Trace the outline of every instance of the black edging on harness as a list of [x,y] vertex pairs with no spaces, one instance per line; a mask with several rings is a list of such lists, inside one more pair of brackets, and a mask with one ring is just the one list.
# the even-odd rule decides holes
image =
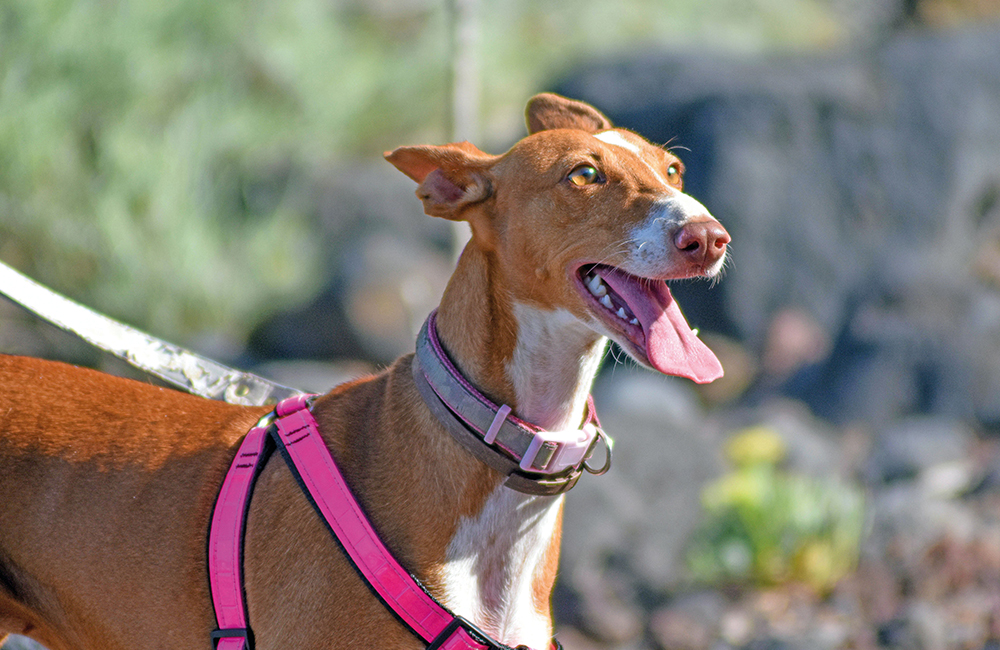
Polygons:
[[[367,579],[343,545],[306,486],[298,470],[281,440],[275,423],[268,425],[266,436],[250,484],[244,507],[239,545],[240,554],[239,565],[243,609],[247,628],[216,629],[209,635],[215,649],[220,639],[234,637],[246,639],[246,650],[255,650],[255,638],[249,622],[244,571],[244,556],[246,529],[249,510],[257,480],[276,449],[285,462],[297,484],[360,579],[383,606],[401,624],[422,642],[427,643],[420,634],[404,621]],[[497,641],[463,617],[456,615],[434,598],[419,580],[410,573],[411,578],[434,602],[453,617],[452,622],[434,639],[427,646],[427,650],[437,650],[450,639],[453,634],[461,628],[490,650],[531,650],[526,646],[511,647]],[[550,643],[550,650],[563,650],[562,646],[554,636]]]
[[[248,516],[258,478],[263,471],[275,447],[275,443],[270,432],[265,438],[249,484],[249,490],[243,505],[243,513],[241,519],[239,550],[239,560],[240,586],[242,594],[242,604],[245,621],[249,621],[249,613],[247,604],[246,583],[244,569],[245,564],[244,559],[245,539]],[[215,629],[210,636],[214,650],[218,647],[219,639],[233,637],[243,637],[246,641],[246,650],[255,650],[255,639],[252,629],[248,623],[246,628],[237,628]],[[209,534],[206,538],[206,563],[211,552],[210,544],[212,538]],[[216,497],[212,510],[215,511],[221,491]],[[211,519],[209,526],[211,530]]]

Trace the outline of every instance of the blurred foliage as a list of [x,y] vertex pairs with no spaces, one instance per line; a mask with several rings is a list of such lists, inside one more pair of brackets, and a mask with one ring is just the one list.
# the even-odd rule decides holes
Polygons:
[[702,497],[705,510],[704,522],[692,540],[688,555],[688,566],[697,580],[709,583],[751,582],[764,585],[791,582],[807,583],[819,593],[826,593],[856,566],[864,521],[864,499],[861,490],[831,478],[815,478],[780,470],[779,465],[785,454],[783,442],[777,432],[757,426],[739,433],[727,444],[726,453],[735,469],[705,488]]
[[[449,23],[444,4],[425,0],[129,0],[5,0],[0,5],[0,258],[59,290],[127,322],[181,342],[200,332],[214,331],[238,341],[268,312],[306,298],[318,288],[322,250],[313,233],[321,177],[359,153],[371,156],[398,144],[447,139]],[[524,100],[560,69],[581,66],[596,57],[638,48],[681,48],[693,43],[743,49],[818,45],[835,40],[838,32],[829,5],[821,0],[723,0],[711,3],[675,0],[641,0],[620,4],[576,0],[496,0],[482,3],[481,68],[486,122],[503,115],[486,144],[507,143],[521,131],[520,115]]]
[[[313,170],[321,167],[333,152],[353,151],[381,121],[379,94],[396,81],[379,66],[396,44],[367,36],[364,21],[319,2],[127,2],[19,0],[0,7],[0,257],[61,290],[129,322],[172,337],[212,329],[240,339],[264,310],[283,306],[315,289],[320,251],[311,233]],[[435,84],[414,67],[410,84]],[[441,48],[435,43],[418,42],[414,54]],[[422,98],[444,96],[444,83]],[[406,124],[406,110],[393,123]]]

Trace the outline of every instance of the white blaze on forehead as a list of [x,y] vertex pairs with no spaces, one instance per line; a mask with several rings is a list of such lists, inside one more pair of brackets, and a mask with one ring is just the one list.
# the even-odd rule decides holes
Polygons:
[[624,138],[619,132],[612,130],[599,133],[594,135],[595,138],[609,144],[624,148],[638,155],[641,151],[640,147]]
[[649,169],[656,178],[659,181],[664,185],[669,185],[666,179],[661,172],[642,155],[642,150],[640,146],[628,140],[619,132],[612,130],[595,134],[593,137],[605,143],[625,149],[636,155],[639,161]]

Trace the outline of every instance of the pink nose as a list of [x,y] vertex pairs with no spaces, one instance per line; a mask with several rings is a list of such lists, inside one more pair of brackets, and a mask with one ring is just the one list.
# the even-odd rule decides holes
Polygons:
[[699,265],[704,269],[710,267],[721,259],[726,252],[727,246],[731,239],[728,233],[716,219],[707,219],[687,223],[676,231],[674,235],[674,244],[683,257],[691,263]]

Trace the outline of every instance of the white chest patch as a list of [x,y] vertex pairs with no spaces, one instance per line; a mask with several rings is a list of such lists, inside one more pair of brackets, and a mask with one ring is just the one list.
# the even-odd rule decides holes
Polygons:
[[489,498],[478,517],[462,519],[448,547],[444,570],[445,604],[454,612],[466,618],[501,642],[514,647],[521,644],[534,648],[547,648],[551,640],[550,620],[536,609],[533,592],[533,583],[544,567],[547,551],[559,520],[562,497],[543,497],[526,495],[500,485]]
[[562,430],[579,426],[592,382],[603,357],[605,342],[596,338],[593,330],[564,309],[544,310],[516,302],[513,311],[518,323],[518,341],[507,370],[517,395],[519,415],[531,422],[549,430]]

